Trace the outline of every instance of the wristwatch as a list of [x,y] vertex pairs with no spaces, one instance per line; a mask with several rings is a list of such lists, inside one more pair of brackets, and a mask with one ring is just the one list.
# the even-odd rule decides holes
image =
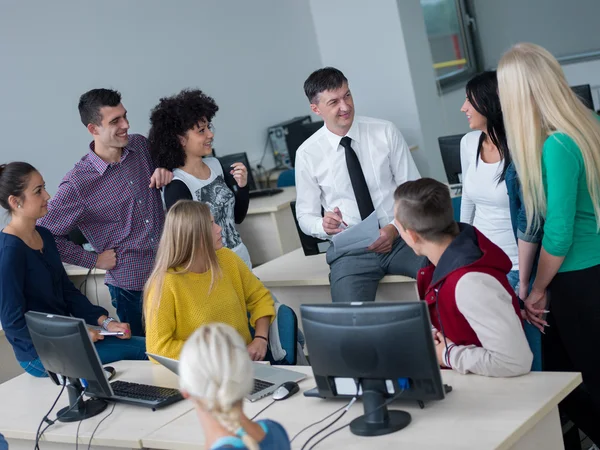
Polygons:
[[108,317],[102,322],[101,327],[101,328],[107,331],[108,331],[108,324],[114,321],[116,321],[117,320],[111,317]]

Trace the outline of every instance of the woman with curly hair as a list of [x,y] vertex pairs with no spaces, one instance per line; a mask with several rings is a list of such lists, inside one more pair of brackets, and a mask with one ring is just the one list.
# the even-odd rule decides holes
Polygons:
[[222,228],[223,245],[232,250],[251,268],[250,255],[234,225],[243,222],[247,212],[249,203],[249,189],[247,183],[247,168],[241,163],[233,163],[230,173],[234,180],[231,186],[227,184],[220,162],[212,156],[212,144],[214,137],[214,131],[211,122],[218,109],[215,101],[200,90],[186,90],[174,96],[162,98],[152,111],[150,116],[151,128],[149,133],[150,151],[157,166],[173,170],[174,176],[173,180],[164,190],[164,198],[167,210],[180,199],[200,201],[209,205],[215,221]]

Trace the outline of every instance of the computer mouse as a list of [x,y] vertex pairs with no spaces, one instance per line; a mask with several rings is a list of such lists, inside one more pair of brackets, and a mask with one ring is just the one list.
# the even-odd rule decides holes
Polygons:
[[299,384],[293,381],[289,381],[284,383],[273,392],[272,397],[276,401],[285,400],[299,391]]
[[115,376],[116,372],[116,370],[111,366],[104,366],[103,368],[108,374],[107,378],[109,381]]

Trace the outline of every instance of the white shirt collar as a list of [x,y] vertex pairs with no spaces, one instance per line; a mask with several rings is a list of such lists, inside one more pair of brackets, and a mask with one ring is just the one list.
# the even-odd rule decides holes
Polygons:
[[[325,124],[325,133],[328,140],[333,150],[337,150],[340,145],[340,142],[343,137],[340,136],[332,132],[328,129]],[[356,116],[346,136],[350,137],[353,141],[360,142],[359,136],[359,132],[357,123]]]

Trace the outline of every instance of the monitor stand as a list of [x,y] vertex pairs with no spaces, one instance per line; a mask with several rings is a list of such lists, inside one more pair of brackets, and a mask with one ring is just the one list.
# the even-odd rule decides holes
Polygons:
[[382,406],[386,400],[385,395],[389,396],[386,389],[385,382],[381,380],[365,380],[361,380],[361,385],[363,390],[362,399],[365,414],[353,420],[350,424],[350,429],[353,434],[361,436],[376,436],[388,434],[398,431],[406,427],[411,421],[411,417],[408,412],[395,410],[389,412],[386,406]]
[[66,389],[67,389],[69,397],[69,406],[58,411],[57,416],[59,422],[72,422],[79,421],[90,418],[100,413],[106,409],[108,405],[106,401],[98,399],[90,399],[84,402],[82,394],[84,390],[79,379],[73,378],[68,378],[69,384]]

